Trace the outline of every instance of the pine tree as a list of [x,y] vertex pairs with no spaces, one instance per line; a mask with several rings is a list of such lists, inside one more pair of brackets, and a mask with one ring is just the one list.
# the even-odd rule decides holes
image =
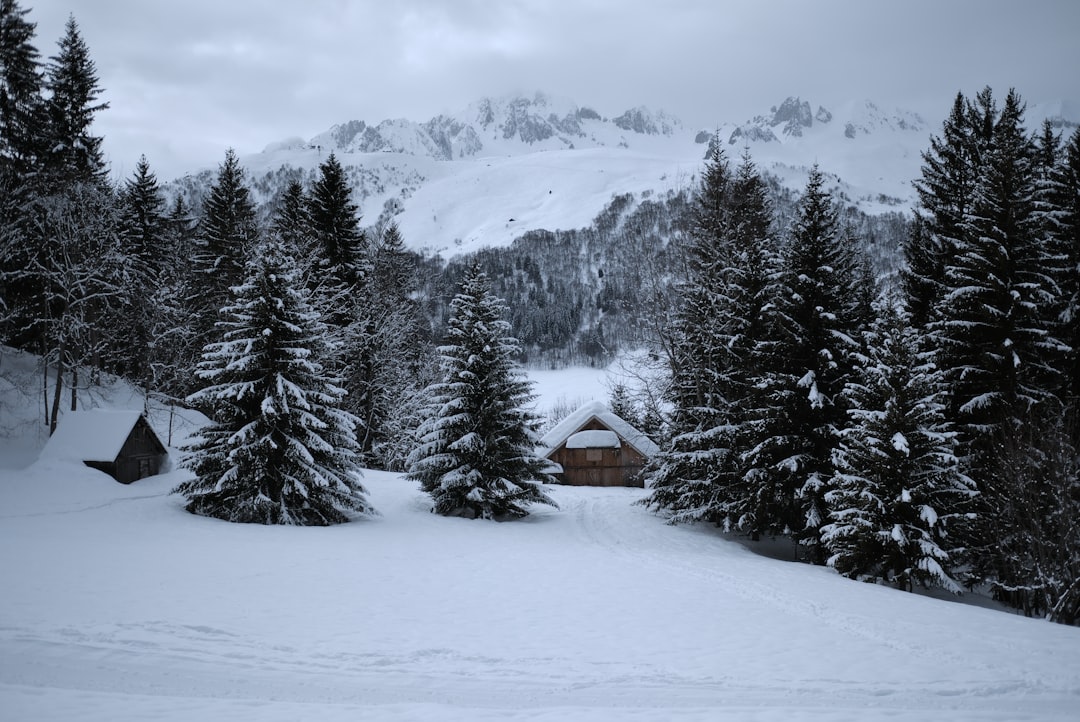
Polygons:
[[30,10],[21,8],[17,0],[0,0],[0,179],[10,175],[10,180],[15,181],[35,167],[41,148],[40,134],[43,116],[42,81],[38,50],[33,43],[36,25],[25,18]]
[[234,151],[229,148],[210,191],[195,239],[188,299],[195,313],[192,341],[196,348],[202,348],[215,334],[215,326],[219,311],[232,300],[230,288],[242,282],[245,276],[245,262],[258,240],[255,209],[245,182],[244,172]]
[[103,181],[107,172],[101,150],[102,137],[90,135],[95,113],[108,108],[108,103],[97,102],[102,92],[94,63],[73,16],[69,16],[56,56],[51,57],[46,69],[46,85],[49,95],[46,107],[47,117],[46,136],[48,151],[45,158],[46,167],[52,177],[70,181]]
[[279,239],[261,243],[248,266],[248,277],[236,290],[233,304],[223,309],[223,340],[207,345],[198,374],[209,385],[188,398],[214,419],[191,449],[188,465],[197,476],[176,489],[188,498],[188,511],[235,522],[271,524],[326,525],[348,521],[351,512],[372,513],[359,478],[355,433],[356,419],[339,408],[345,393],[324,371],[322,361],[330,355],[325,341],[326,329],[312,309],[291,257]]
[[978,458],[992,443],[992,436],[1009,418],[1053,394],[1059,383],[1057,370],[1061,345],[1055,338],[1051,312],[1056,306],[1056,286],[1050,272],[1054,264],[1043,241],[1035,206],[1034,148],[1023,128],[1023,104],[1012,90],[994,124],[991,144],[986,149],[982,170],[960,227],[954,260],[946,266],[946,290],[939,319],[930,325],[952,390],[950,418],[960,424],[973,473],[977,473],[982,462]]
[[419,429],[421,443],[410,458],[409,478],[419,481],[422,488],[432,496],[436,514],[500,520],[527,516],[527,503],[555,504],[537,482],[551,480],[545,472],[546,461],[535,455],[536,436],[539,420],[523,407],[531,400],[528,383],[516,368],[512,358],[518,351],[517,341],[508,335],[509,325],[502,317],[506,308],[491,292],[488,276],[474,263],[452,303],[447,342],[440,350],[443,379],[430,388],[433,414]]
[[1057,280],[1060,302],[1058,308],[1058,335],[1063,344],[1071,349],[1066,355],[1061,365],[1063,373],[1063,395],[1072,405],[1080,405],[1080,129],[1076,129],[1059,156],[1049,199],[1053,212],[1053,228],[1054,250],[1060,257]]
[[359,226],[358,207],[351,201],[351,190],[345,177],[344,170],[332,152],[324,163],[319,166],[319,176],[311,191],[308,213],[314,241],[319,255],[321,273],[332,277],[339,285],[350,287],[362,282],[365,276],[366,240]]
[[842,393],[851,371],[858,300],[856,289],[858,260],[849,237],[840,232],[837,210],[824,186],[824,177],[815,165],[812,170],[785,248],[776,297],[774,324],[761,344],[762,364],[749,424],[754,442],[745,455],[750,493],[744,524],[752,534],[792,534],[797,541],[808,548],[811,560],[823,564],[825,556],[820,546],[820,528],[828,520],[824,498],[830,488],[833,469],[831,457],[839,429],[845,424],[845,410]]
[[[760,357],[760,345],[766,334],[778,259],[769,230],[771,220],[766,188],[747,154],[732,179],[720,168],[710,166],[698,197],[693,275],[686,287],[684,311],[679,320],[675,347],[683,361],[673,367],[673,379],[678,379],[683,366],[691,370],[685,377],[696,378],[696,396],[705,403],[695,408],[676,407],[676,420],[682,423],[669,448],[660,455],[649,477],[653,492],[646,504],[672,511],[671,522],[711,520],[729,527],[744,528],[749,498],[742,455],[752,442],[748,422]],[[683,394],[684,403],[694,397]]]
[[40,260],[40,252],[26,208],[41,192],[37,171],[42,147],[41,129],[43,125],[42,79],[38,52],[34,44],[35,24],[26,19],[27,12],[14,0],[0,0],[0,339],[9,344],[30,348],[40,341],[35,329],[39,329],[39,290],[31,270]]
[[[309,213],[309,200],[304,191],[302,184],[297,180],[292,179],[278,198],[273,217],[273,227],[280,237],[296,244],[294,252],[299,262],[310,261],[313,251],[311,219]],[[309,286],[314,284],[309,279]]]
[[889,308],[868,338],[869,353],[860,359],[854,380],[845,386],[851,424],[843,433],[833,456],[835,466],[834,489],[826,493],[830,522],[822,528],[822,539],[830,554],[828,564],[846,576],[867,581],[885,581],[910,591],[914,585],[941,586],[955,593],[961,592],[954,570],[959,560],[954,552],[960,535],[949,526],[964,522],[974,484],[960,472],[955,452],[955,434],[944,420],[944,380],[927,351],[919,352],[919,336],[894,309]]
[[645,504],[670,511],[671,523],[706,520],[720,522],[724,517],[724,502],[715,483],[724,468],[731,467],[731,429],[728,417],[730,400],[720,378],[732,359],[720,336],[726,316],[724,307],[725,277],[732,256],[729,237],[732,178],[729,165],[717,137],[710,145],[700,184],[691,207],[689,244],[685,250],[685,279],[679,288],[680,304],[670,342],[671,400],[673,404],[672,440],[647,471],[652,492]]
[[942,136],[932,136],[930,149],[924,153],[921,177],[915,183],[919,204],[911,232],[903,248],[907,264],[900,277],[906,296],[905,303],[914,326],[925,327],[936,318],[937,310],[947,292],[946,265],[952,262],[962,235],[961,225],[970,210],[976,184],[980,175],[983,156],[989,142],[996,111],[990,89],[986,88],[979,93],[974,104],[958,92],[943,128]]
[[125,280],[124,307],[118,320],[117,328],[123,329],[123,339],[117,343],[113,354],[119,369],[131,378],[138,379],[148,388],[153,385],[151,367],[154,360],[152,351],[159,333],[164,330],[160,321],[164,313],[161,305],[170,299],[160,293],[165,269],[181,258],[174,255],[173,242],[164,213],[165,201],[156,177],[153,173],[145,156],[141,156],[131,179],[127,180],[120,196],[123,231],[123,251],[128,271]]

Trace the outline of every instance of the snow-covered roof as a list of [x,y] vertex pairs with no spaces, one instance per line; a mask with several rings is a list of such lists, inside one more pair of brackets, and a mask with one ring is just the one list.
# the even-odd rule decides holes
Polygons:
[[128,437],[141,415],[141,411],[117,410],[86,410],[65,413],[60,419],[56,429],[44,447],[39,458],[44,459],[101,462],[109,463],[115,461]]
[[595,401],[583,405],[560,422],[540,439],[540,455],[548,456],[594,418],[614,432],[625,442],[646,457],[651,457],[659,452],[659,447],[643,433],[609,410],[603,402]]
[[565,443],[566,448],[576,449],[591,448],[619,448],[621,445],[618,437],[615,432],[606,430],[586,430],[575,433],[568,437]]

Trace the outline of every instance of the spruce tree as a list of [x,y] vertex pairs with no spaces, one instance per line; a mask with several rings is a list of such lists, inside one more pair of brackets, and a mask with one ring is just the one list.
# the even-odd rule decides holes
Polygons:
[[715,482],[723,469],[731,466],[730,423],[727,415],[731,400],[720,378],[732,359],[721,338],[724,313],[725,274],[729,269],[731,254],[729,243],[732,172],[717,137],[710,145],[700,183],[690,213],[689,242],[684,252],[685,279],[679,286],[680,303],[670,341],[669,367],[671,376],[672,440],[647,470],[653,492],[645,503],[658,509],[669,510],[671,523],[706,520],[719,522],[724,516],[724,505]]
[[1052,314],[1057,305],[1052,259],[1042,236],[1035,204],[1034,148],[1023,127],[1023,105],[1016,93],[1011,90],[1000,113],[994,115],[993,133],[969,205],[959,229],[955,257],[946,267],[946,290],[939,319],[930,325],[951,387],[950,418],[960,424],[973,474],[983,465],[979,457],[993,444],[992,436],[1009,419],[1052,395],[1059,384],[1058,368],[1063,347],[1055,338]]
[[906,295],[905,304],[913,325],[924,328],[936,318],[937,311],[948,290],[945,277],[947,264],[952,262],[962,235],[961,225],[970,210],[976,184],[980,175],[983,155],[989,140],[996,111],[989,88],[980,92],[974,104],[958,92],[940,135],[931,137],[930,149],[924,153],[921,177],[914,183],[919,202],[911,232],[903,247],[906,263],[900,277]]
[[156,177],[153,173],[145,156],[141,155],[132,178],[128,179],[120,196],[123,232],[123,249],[129,271],[125,284],[125,307],[119,320],[124,337],[114,352],[119,369],[130,378],[139,380],[148,388],[153,386],[151,368],[157,337],[164,330],[160,321],[166,314],[161,306],[171,299],[160,293],[166,269],[181,259],[174,254],[174,244],[165,217],[165,201]]
[[46,69],[46,85],[49,95],[46,106],[47,120],[45,132],[47,147],[45,165],[51,177],[65,181],[104,181],[107,172],[101,150],[102,137],[91,135],[91,127],[96,113],[109,107],[108,103],[98,101],[102,91],[95,66],[73,16],[69,16],[64,33],[60,41],[57,55],[51,57]]
[[[293,251],[299,263],[312,263],[313,252],[311,219],[309,213],[309,201],[299,180],[291,180],[278,199],[273,216],[273,227],[280,237],[294,243],[296,247]],[[309,279],[308,286],[314,285]]]
[[0,180],[23,181],[22,176],[34,168],[41,149],[41,128],[43,120],[42,77],[38,51],[33,43],[36,25],[25,18],[30,10],[21,8],[18,0],[0,0]]
[[324,163],[319,166],[319,176],[312,188],[308,203],[308,217],[319,259],[320,273],[332,277],[339,285],[350,287],[364,280],[367,257],[365,237],[359,226],[358,207],[351,201],[351,192],[344,170],[332,152]]
[[1054,250],[1059,256],[1057,282],[1060,300],[1057,319],[1059,340],[1071,350],[1066,353],[1062,365],[1062,395],[1072,405],[1080,409],[1080,129],[1076,129],[1059,155],[1049,201],[1053,212],[1054,225],[1051,231],[1055,243]]
[[442,380],[431,387],[432,415],[419,427],[420,444],[411,456],[409,476],[432,496],[436,514],[501,520],[526,516],[528,503],[556,504],[538,484],[552,479],[545,471],[547,461],[535,455],[539,419],[524,407],[531,399],[529,386],[512,359],[519,349],[517,341],[508,335],[509,325],[503,318],[505,307],[491,292],[488,276],[474,263],[452,303],[446,345],[440,347]]
[[[671,511],[671,522],[710,520],[729,527],[746,528],[749,495],[742,454],[754,443],[748,417],[768,324],[778,258],[769,231],[771,219],[765,186],[748,154],[744,156],[732,179],[723,167],[708,166],[696,206],[693,274],[684,291],[684,309],[676,329],[677,364],[672,369],[676,383],[680,377],[696,379],[695,394],[676,396],[676,404],[699,398],[705,403],[696,407],[676,406],[676,422],[683,424],[649,473],[653,492],[646,504]],[[723,157],[714,150],[713,162]]]
[[914,585],[943,587],[955,593],[961,592],[954,569],[960,561],[955,551],[960,535],[956,524],[964,522],[974,484],[960,472],[955,452],[955,434],[944,419],[945,386],[942,374],[934,365],[930,353],[919,350],[919,336],[894,309],[888,307],[873,333],[868,334],[868,353],[860,359],[854,380],[845,386],[850,424],[843,432],[833,456],[836,472],[826,499],[829,509],[829,523],[822,528],[822,539],[830,555],[827,563],[849,578],[886,582],[910,591]]
[[351,513],[372,513],[359,477],[355,431],[357,420],[340,408],[345,392],[324,370],[323,363],[329,356],[325,327],[311,307],[293,261],[279,239],[260,243],[249,262],[247,279],[235,289],[234,302],[222,310],[222,340],[207,345],[197,374],[207,385],[187,399],[214,419],[190,448],[189,465],[196,477],[179,485],[176,491],[186,496],[189,512],[236,522],[271,524],[326,525],[348,521]]
[[761,345],[763,356],[749,424],[755,442],[745,454],[750,495],[745,523],[751,534],[790,534],[809,550],[810,560],[823,564],[825,556],[820,544],[820,527],[828,521],[825,500],[833,477],[832,452],[846,416],[842,390],[849,377],[856,344],[858,259],[849,237],[840,231],[837,210],[824,186],[824,177],[815,165],[811,172],[784,250],[772,327]]
[[258,241],[255,208],[245,181],[244,172],[234,151],[228,149],[205,203],[201,220],[195,238],[188,298],[195,314],[192,341],[199,350],[216,335],[214,326],[221,308],[231,302],[231,287],[240,283],[245,278],[245,262]]

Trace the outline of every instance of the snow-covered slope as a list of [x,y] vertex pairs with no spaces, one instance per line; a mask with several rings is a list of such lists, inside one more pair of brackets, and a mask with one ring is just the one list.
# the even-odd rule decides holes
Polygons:
[[[428,498],[399,475],[369,471],[363,480],[381,517],[325,529],[236,525],[189,515],[170,491],[187,473],[176,471],[126,486],[80,464],[46,461],[15,469],[8,454],[21,445],[30,458],[37,442],[27,426],[37,415],[33,358],[4,350],[0,373],[6,440],[0,465],[0,717],[13,720],[525,720],[536,721],[613,720],[1073,720],[1080,693],[1080,631],[976,605],[847,581],[829,570],[786,561],[789,545],[745,545],[708,527],[671,527],[638,505],[642,489],[549,488],[561,509],[539,508],[526,520],[501,525],[430,515]],[[541,391],[583,398],[596,396],[596,372],[563,375],[560,388],[546,379]],[[138,408],[138,393],[120,383],[95,391],[96,404]],[[151,419],[161,434],[166,417]]]
[[[607,118],[590,107],[539,94],[533,97],[484,98],[453,115],[441,115],[424,122],[396,119],[370,125],[360,119],[339,124],[307,141],[290,138],[242,159],[262,200],[269,200],[284,184],[283,168],[300,169],[309,180],[320,163],[333,151],[346,168],[366,224],[395,216],[409,245],[454,254],[486,246],[502,246],[527,230],[577,228],[587,225],[616,194],[659,194],[693,187],[710,137],[717,134],[733,162],[747,149],[761,168],[779,178],[782,185],[797,191],[804,187],[809,167],[818,162],[844,200],[871,214],[908,209],[914,197],[910,182],[917,176],[931,134],[940,132],[940,118],[926,119],[912,112],[862,100],[827,108],[793,96],[745,123],[724,122],[707,130],[689,129],[669,113],[638,107]],[[1080,119],[1080,110],[1067,102],[1029,108],[1028,125],[1033,129],[1049,116],[1067,133]],[[207,184],[212,174],[204,172],[201,182]]]

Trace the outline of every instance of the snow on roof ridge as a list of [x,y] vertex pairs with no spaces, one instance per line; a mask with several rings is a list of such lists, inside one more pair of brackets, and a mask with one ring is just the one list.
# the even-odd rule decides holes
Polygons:
[[61,416],[56,429],[40,453],[39,459],[46,459],[103,462],[107,463],[115,461],[131,431],[142,415],[138,410],[94,409],[66,412]]
[[592,401],[583,405],[566,417],[542,437],[539,443],[541,456],[547,457],[559,446],[593,417],[598,419],[643,455],[649,457],[659,453],[659,448],[648,436],[614,413],[601,401]]

